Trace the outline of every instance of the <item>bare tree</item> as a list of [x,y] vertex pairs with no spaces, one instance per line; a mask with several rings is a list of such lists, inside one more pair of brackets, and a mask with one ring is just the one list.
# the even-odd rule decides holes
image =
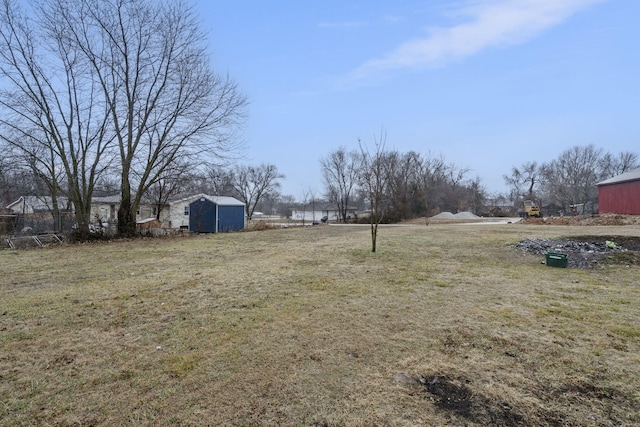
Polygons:
[[447,181],[447,168],[445,160],[442,156],[435,156],[429,153],[423,160],[421,164],[419,189],[424,206],[424,215],[430,215],[441,210],[442,206],[441,195]]
[[275,165],[267,164],[262,164],[259,166],[237,166],[234,170],[231,177],[231,182],[236,194],[245,204],[247,216],[251,218],[258,204],[263,198],[276,194],[281,185],[279,180],[285,177],[283,174],[279,173]]
[[305,226],[306,218],[306,209],[308,205],[310,199],[310,195],[308,190],[306,188],[304,191],[303,189],[301,204],[300,202],[302,209],[302,224],[303,228]]
[[420,186],[420,174],[422,166],[422,158],[418,153],[411,151],[405,154],[395,151],[386,153],[385,167],[388,178],[388,196],[391,203],[390,209],[392,209],[403,219],[409,219],[416,215],[416,210],[422,209],[419,206],[422,198],[419,190]]
[[597,200],[597,183],[601,177],[598,171],[598,165],[602,157],[602,150],[592,145],[586,146],[575,146],[563,152],[558,158],[543,166],[543,172],[546,192],[552,201],[565,209],[573,205],[593,203]]
[[108,195],[113,195],[118,193],[120,188],[118,176],[117,174],[111,174],[107,172],[106,174],[102,176],[100,180],[97,181],[95,189],[95,195],[105,196]]
[[481,211],[485,204],[487,197],[487,193],[486,189],[483,185],[479,176],[476,176],[476,178],[470,182],[467,188],[469,195],[469,205],[471,212],[477,215],[482,213]]
[[293,208],[296,204],[294,195],[280,195],[276,206],[277,213],[282,216],[287,218],[291,217]]
[[317,220],[315,216],[317,200],[317,189],[313,187],[308,187],[306,191],[306,194],[308,198],[308,200],[311,206],[312,218],[312,224],[319,224],[321,218]]
[[155,218],[159,220],[162,211],[170,198],[184,192],[193,179],[192,169],[191,165],[183,161],[177,161],[169,168],[165,169],[164,173],[151,185],[147,191],[146,196],[148,200],[155,208]]
[[213,195],[226,196],[236,195],[232,182],[232,171],[221,165],[210,164],[200,170],[190,173],[190,180],[185,183],[185,192],[196,193],[204,193]]
[[312,187],[308,187],[303,190],[302,197],[300,203],[302,210],[302,225],[304,226],[306,222],[306,211],[307,207],[311,207],[311,214],[312,212],[311,220],[312,224],[316,224],[315,211],[317,199],[317,191]]
[[0,116],[0,139],[22,153],[24,158],[31,159],[31,166],[47,184],[54,197],[58,194],[59,184],[58,171],[62,170],[66,179],[64,191],[74,205],[76,221],[80,235],[88,233],[90,217],[91,199],[96,182],[108,164],[105,157],[113,140],[113,133],[108,126],[109,113],[100,95],[95,73],[88,69],[82,59],[83,54],[79,46],[70,42],[65,20],[60,13],[66,3],[51,1],[41,3],[39,12],[32,20],[23,15],[19,2],[11,0],[0,0],[0,77],[5,84],[6,89],[0,92],[0,106],[4,112]]
[[624,151],[626,152],[621,152],[616,156],[610,153],[605,153],[599,163],[600,177],[603,180],[619,175],[635,168],[640,167],[640,164],[638,154],[630,151]]
[[340,217],[343,222],[347,221],[349,205],[358,181],[359,156],[357,152],[348,152],[342,147],[337,150],[329,154],[327,158],[321,159],[320,163],[322,168],[325,185],[325,195],[328,200],[336,204]]
[[374,142],[374,149],[371,151],[366,145],[359,141],[361,160],[361,166],[359,176],[360,183],[365,192],[368,201],[370,212],[370,228],[371,234],[372,252],[376,252],[377,246],[378,226],[384,217],[388,202],[386,188],[387,190],[388,177],[386,165],[388,157],[385,152],[386,140],[386,132],[382,130],[379,138],[376,138]]
[[149,0],[68,0],[63,2],[50,0],[46,4],[63,28],[65,43],[77,50],[84,62],[83,71],[92,76],[99,86],[102,102],[109,114],[109,128],[115,135],[121,180],[121,201],[118,213],[118,230],[121,235],[132,235],[135,231],[135,214],[146,191],[164,176],[178,158],[201,164],[201,159],[223,157],[236,148],[231,137],[233,128],[243,119],[246,98],[240,94],[235,83],[226,76],[217,75],[212,70],[206,50],[204,33],[200,30],[195,12],[182,1],[160,2]]
[[37,195],[38,185],[34,175],[22,159],[16,158],[11,152],[11,147],[8,147],[0,145],[4,155],[0,157],[0,208],[16,200],[21,196],[28,195]]
[[511,188],[511,199],[532,198],[539,198],[541,194],[549,203],[565,210],[571,207],[583,206],[580,211],[587,211],[589,205],[594,206],[597,199],[597,183],[640,166],[638,154],[630,151],[619,152],[617,156],[591,144],[586,146],[575,146],[563,152],[554,160],[541,165],[534,161],[527,162],[519,167],[513,167],[510,175],[503,175],[505,183]]
[[43,196],[50,195],[51,201],[49,208],[52,216],[53,224],[53,231],[58,232],[62,231],[62,221],[61,210],[66,207],[62,198],[66,194],[63,188],[65,181],[64,172],[57,168],[58,160],[52,147],[44,147],[37,143],[33,144],[24,144],[21,151],[23,156],[23,161],[27,164],[35,179],[34,181],[38,187],[37,196]]
[[453,163],[451,163],[446,168],[446,178],[440,182],[441,186],[440,190],[441,196],[441,207],[448,211],[458,212],[467,205],[465,201],[464,202],[466,175],[470,172],[470,168],[464,167],[459,167]]
[[542,172],[541,168],[536,161],[523,163],[520,167],[512,167],[511,175],[503,175],[503,178],[506,184],[510,187],[512,199],[519,199],[523,197],[530,199],[535,198],[537,190],[538,190],[542,182]]

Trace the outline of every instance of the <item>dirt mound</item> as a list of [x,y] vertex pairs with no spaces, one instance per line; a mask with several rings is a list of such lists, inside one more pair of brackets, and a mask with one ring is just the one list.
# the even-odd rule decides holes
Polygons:
[[632,264],[640,265],[640,237],[624,236],[590,236],[574,236],[570,238],[548,239],[525,239],[513,245],[516,249],[533,254],[543,256],[548,252],[568,254],[567,261],[568,267],[586,269],[601,268],[606,265],[617,264],[628,265]]
[[548,225],[565,225],[588,226],[594,226],[601,225],[608,226],[640,224],[640,216],[636,215],[601,214],[603,215],[591,215],[569,216],[534,218],[532,217],[524,219],[519,224]]

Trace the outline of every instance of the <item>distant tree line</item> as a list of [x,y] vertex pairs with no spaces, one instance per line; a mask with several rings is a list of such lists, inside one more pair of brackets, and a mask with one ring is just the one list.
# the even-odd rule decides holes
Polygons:
[[[386,138],[383,133],[376,141],[375,148],[370,149],[360,143],[360,150],[348,150],[343,147],[336,149],[320,160],[324,182],[324,198],[335,205],[340,214],[340,221],[347,221],[350,207],[369,206],[369,210],[378,215],[384,214],[388,219],[401,220],[433,215],[443,211],[457,212],[468,211],[481,214],[487,195],[486,190],[478,177],[470,178],[470,169],[446,161],[444,157],[430,154],[421,154],[414,151],[402,152],[395,150],[386,150],[384,142]],[[373,201],[379,205],[377,209],[370,208]]]
[[597,183],[639,167],[640,163],[638,154],[630,151],[624,151],[617,154],[611,153],[591,144],[586,146],[575,146],[564,151],[555,159],[546,163],[539,163],[535,161],[526,162],[519,166],[514,166],[509,174],[504,175],[504,181],[509,186],[511,199],[518,202],[524,199],[533,199],[548,210],[547,214],[568,213],[595,213],[598,199]]

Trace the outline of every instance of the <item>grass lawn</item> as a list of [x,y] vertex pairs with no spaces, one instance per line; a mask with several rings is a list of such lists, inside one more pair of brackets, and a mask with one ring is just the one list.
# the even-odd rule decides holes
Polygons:
[[551,268],[541,264],[543,258],[516,251],[510,245],[524,238],[581,235],[640,235],[640,226],[597,227],[435,224],[380,228],[377,253],[371,253],[369,228],[324,226],[162,239],[144,239],[0,252],[0,425],[55,425],[406,426],[423,425],[616,426],[640,424],[640,266],[617,265],[595,270]]

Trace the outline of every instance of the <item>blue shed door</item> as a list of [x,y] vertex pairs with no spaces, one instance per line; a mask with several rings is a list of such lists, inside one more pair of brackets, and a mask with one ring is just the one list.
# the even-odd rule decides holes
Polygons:
[[204,198],[193,202],[189,205],[189,230],[193,232],[212,233],[216,232],[216,205],[209,200]]
[[239,231],[244,229],[244,206],[218,206],[218,232]]

